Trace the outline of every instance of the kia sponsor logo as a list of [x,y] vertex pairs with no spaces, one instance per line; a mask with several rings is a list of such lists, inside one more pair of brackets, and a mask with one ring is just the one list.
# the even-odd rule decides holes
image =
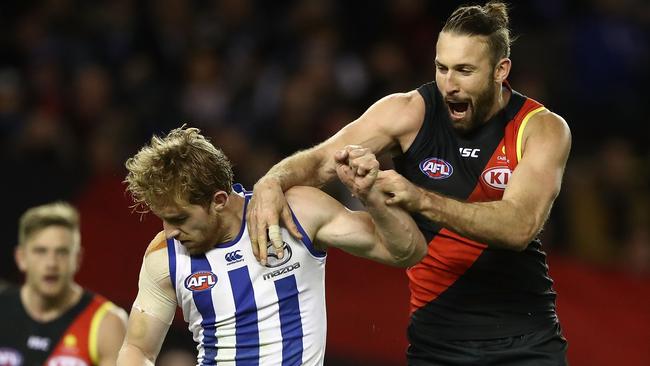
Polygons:
[[88,366],[88,364],[83,360],[79,358],[71,356],[56,356],[51,359],[47,362],[47,366]]
[[505,189],[509,181],[510,177],[512,173],[508,167],[494,167],[485,170],[482,174],[482,178],[485,183],[494,189],[503,190]]
[[217,278],[215,274],[211,272],[207,271],[202,271],[200,272],[196,272],[188,276],[184,282],[186,288],[191,291],[202,291],[211,289],[217,283]]
[[450,177],[453,173],[453,168],[451,164],[444,160],[439,158],[428,158],[422,161],[419,165],[420,170],[431,179],[445,179]]

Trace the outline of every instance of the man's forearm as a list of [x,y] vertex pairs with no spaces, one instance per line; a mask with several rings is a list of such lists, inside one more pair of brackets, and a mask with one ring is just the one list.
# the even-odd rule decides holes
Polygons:
[[431,192],[423,190],[422,198],[418,212],[430,220],[438,223],[464,237],[495,247],[513,250],[523,250],[539,231],[541,225],[530,212],[526,212],[512,202],[503,200],[498,201],[466,203]]
[[310,149],[298,152],[284,159],[272,167],[257,183],[275,182],[285,191],[294,186],[301,185],[319,187],[323,185],[336,176],[335,166],[331,157],[326,157],[324,152],[316,147]]
[[381,242],[388,251],[394,260],[393,264],[405,267],[413,265],[420,261],[426,253],[426,243],[422,234],[417,226],[407,212],[401,208],[392,206],[385,205],[385,198],[378,193],[375,197],[371,194],[368,199],[362,200],[375,225],[376,232],[379,237]]

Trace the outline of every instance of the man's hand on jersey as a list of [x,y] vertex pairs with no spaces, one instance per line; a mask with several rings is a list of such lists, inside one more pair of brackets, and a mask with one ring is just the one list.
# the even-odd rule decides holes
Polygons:
[[337,163],[336,171],[339,178],[356,197],[365,202],[367,197],[377,178],[379,170],[379,163],[374,155],[369,149],[363,148],[357,145],[347,145],[344,149],[337,152],[335,156]]
[[290,210],[283,192],[279,184],[271,179],[266,179],[262,178],[255,186],[253,195],[248,205],[247,214],[248,231],[251,242],[253,253],[263,266],[267,263],[267,244],[270,240],[275,248],[275,252],[279,258],[283,258],[284,254],[283,249],[283,242],[280,232],[279,219],[281,218],[284,225],[295,238],[302,239],[302,236],[294,222]]
[[418,212],[423,195],[423,191],[401,175],[393,170],[388,170],[379,172],[375,186],[389,197],[385,203],[388,205],[398,205],[410,212]]

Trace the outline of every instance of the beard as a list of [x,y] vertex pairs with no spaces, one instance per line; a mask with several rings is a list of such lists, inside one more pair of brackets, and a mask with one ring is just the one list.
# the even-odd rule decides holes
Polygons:
[[470,123],[471,128],[474,128],[482,124],[487,121],[489,112],[492,108],[495,101],[496,96],[496,92],[494,88],[489,85],[484,91],[477,96],[473,106],[474,106],[475,113],[473,113]]
[[[488,84],[475,98],[468,101],[468,110],[471,110],[470,115],[465,118],[453,122],[453,126],[455,130],[463,134],[469,133],[487,121],[490,112],[494,104],[497,94],[495,89],[491,85],[492,83],[488,82]],[[448,105],[447,112],[451,119],[451,112]]]

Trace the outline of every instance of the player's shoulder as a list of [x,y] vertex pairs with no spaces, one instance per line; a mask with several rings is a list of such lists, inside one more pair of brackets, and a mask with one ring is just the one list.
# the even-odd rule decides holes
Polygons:
[[570,127],[564,118],[558,114],[544,108],[540,112],[533,115],[528,123],[527,129],[529,134],[538,134],[550,137],[554,137],[562,139],[571,139],[571,134]]
[[169,256],[167,249],[167,239],[163,231],[160,231],[150,243],[145,252],[143,260],[143,267],[147,272],[156,274],[163,273],[168,270],[167,268]]
[[145,252],[145,257],[149,255],[154,252],[162,250],[167,248],[167,239],[163,230],[155,236],[149,244]]
[[307,205],[313,207],[318,204],[328,202],[334,200],[330,195],[318,188],[313,187],[309,186],[294,186],[285,192],[285,195],[289,204],[292,208],[295,207]]
[[128,315],[124,309],[118,306],[111,303],[112,305],[107,311],[105,318],[109,324],[111,323],[117,326],[125,326],[128,319]]
[[99,309],[99,311],[103,312],[103,321],[112,324],[120,324],[125,325],[128,318],[128,316],[125,310],[111,301],[107,299],[103,298],[103,301]]
[[19,309],[21,305],[20,300],[20,287],[13,284],[7,284],[0,292],[0,317],[2,317],[9,314],[9,309],[13,309],[10,314],[15,314],[15,310]]
[[303,186],[295,186],[288,190],[285,194],[289,205],[292,211],[302,226],[310,231],[319,227],[325,222],[329,220],[342,210],[344,206],[325,192],[315,187]]
[[423,113],[425,106],[425,102],[421,94],[416,90],[410,90],[412,91],[389,94],[378,101],[377,105],[385,109],[389,109],[395,112],[406,112],[409,114],[415,114],[420,111]]
[[128,315],[125,310],[109,301],[107,301],[104,305],[106,309],[102,316],[101,321],[98,327],[97,338],[98,344],[105,343],[108,339],[116,337],[122,338],[126,332],[128,319]]
[[423,99],[421,95],[418,90],[414,89],[406,92],[400,92],[389,94],[382,98],[380,102],[395,104],[397,106],[407,106],[413,103],[423,102]]
[[368,110],[371,118],[380,117],[377,120],[386,122],[386,127],[397,128],[407,128],[412,124],[421,123],[425,112],[425,102],[423,98],[417,90],[410,90],[412,91],[389,94],[378,101]]

